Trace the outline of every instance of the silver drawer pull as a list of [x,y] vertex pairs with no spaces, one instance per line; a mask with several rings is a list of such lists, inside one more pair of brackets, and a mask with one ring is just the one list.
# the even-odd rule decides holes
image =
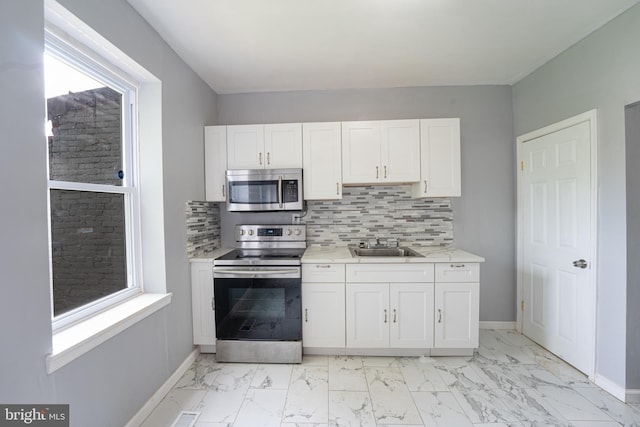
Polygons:
[[465,266],[465,264],[451,264],[450,267],[453,268],[464,268]]
[[331,268],[331,265],[316,265],[316,268],[322,268],[324,269]]

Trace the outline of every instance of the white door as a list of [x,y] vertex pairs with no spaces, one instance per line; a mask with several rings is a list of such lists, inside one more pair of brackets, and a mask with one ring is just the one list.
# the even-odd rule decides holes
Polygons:
[[304,199],[309,200],[342,199],[341,126],[340,122],[328,122],[326,123],[303,123],[303,159],[304,181]]
[[382,122],[381,168],[380,177],[383,182],[396,183],[401,183],[416,182],[420,180],[420,133],[419,120],[388,120]]
[[595,329],[594,281],[591,266],[593,220],[592,216],[591,125],[589,121],[584,121],[522,143],[521,148],[521,169],[520,202],[522,210],[521,225],[522,259],[522,332],[588,375],[593,374]]
[[204,128],[205,134],[204,138],[205,144],[204,148],[205,156],[205,177],[206,201],[220,201],[224,202],[226,197],[225,190],[225,174],[227,167],[226,126],[207,126]]
[[303,282],[301,287],[302,291],[303,315],[303,347],[332,347],[345,348],[345,283],[307,283]]
[[436,283],[434,294],[434,348],[474,348],[479,346],[479,283]]
[[433,344],[433,321],[434,293],[433,283],[391,283],[390,288],[390,311],[389,315],[390,329],[390,340],[389,347],[394,348],[431,348]]
[[388,348],[389,344],[389,285],[378,283],[369,284],[368,283],[346,284],[346,335],[347,347],[354,348]]
[[342,122],[342,153],[343,183],[347,184],[352,183],[375,183],[380,181],[381,173],[381,150],[382,132],[380,122],[371,121],[373,122]]
[[227,143],[228,169],[260,169],[265,167],[266,160],[264,150],[264,125],[232,125],[227,127]]
[[299,123],[285,123],[283,124],[270,124],[264,125],[264,167],[269,169],[286,168],[302,168],[302,125]]

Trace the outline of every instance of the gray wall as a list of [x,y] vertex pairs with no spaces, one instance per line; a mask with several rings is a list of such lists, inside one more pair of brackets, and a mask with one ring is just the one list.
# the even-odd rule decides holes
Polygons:
[[626,211],[627,223],[627,329],[627,347],[628,361],[626,377],[627,381],[626,387],[630,389],[640,389],[640,309],[640,265],[637,261],[640,257],[640,169],[637,164],[640,154],[640,102],[632,104],[625,109],[626,145],[626,187],[627,207]]
[[[515,177],[512,120],[511,88],[507,86],[475,86],[471,87],[430,87],[363,90],[322,91],[218,95],[218,124],[275,123],[420,118],[461,117],[462,158],[462,198],[452,198],[454,222],[454,245],[485,257],[486,261],[481,270],[480,305],[480,319],[484,321],[515,321]],[[252,223],[255,217],[244,214],[230,214],[222,209],[221,216],[223,245],[233,244],[227,233],[235,223]],[[267,220],[290,222],[291,216],[272,214]]]
[[640,99],[640,57],[637,46],[640,35],[640,6],[636,6],[558,56],[516,84],[513,89],[514,125],[515,135],[520,135],[595,108],[598,110],[598,157],[599,201],[597,282],[598,280],[596,372],[620,386],[627,384],[640,385],[640,378],[626,378],[626,366],[640,360],[636,345],[627,345],[627,262],[626,251],[627,247],[625,173],[625,139],[624,106]]
[[167,289],[174,294],[171,304],[50,375],[45,372],[45,356],[51,349],[51,337],[47,227],[46,156],[46,141],[43,130],[45,115],[42,60],[43,48],[43,0],[0,1],[0,118],[3,130],[0,165],[2,212],[0,219],[0,267],[2,282],[0,288],[0,343],[0,403],[71,403],[71,426],[100,426],[111,427],[125,424],[180,364],[193,348],[192,341],[189,269],[186,252],[185,202],[204,198],[203,124],[215,124],[216,96],[176,55],[124,0],[65,0],[60,3],[156,76],[162,81],[162,105],[164,198],[165,241]]

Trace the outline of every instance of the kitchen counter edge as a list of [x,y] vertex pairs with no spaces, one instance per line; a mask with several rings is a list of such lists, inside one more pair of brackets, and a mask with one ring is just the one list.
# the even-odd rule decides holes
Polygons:
[[486,261],[483,257],[452,247],[410,247],[424,257],[353,257],[346,246],[328,247],[316,246],[312,246],[307,248],[302,258],[302,264],[317,263],[342,263],[346,264],[357,263],[422,263],[455,262],[480,263]]

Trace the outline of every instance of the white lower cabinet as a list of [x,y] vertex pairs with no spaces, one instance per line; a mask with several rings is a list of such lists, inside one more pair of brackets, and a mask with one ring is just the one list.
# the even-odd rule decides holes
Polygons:
[[457,349],[462,348],[476,348],[479,344],[479,263],[442,263],[436,264],[435,279],[435,313],[434,347],[439,348]]
[[345,348],[345,291],[344,274],[345,268],[344,264],[302,264],[302,312],[303,320],[302,330],[303,338],[303,347],[334,348]]
[[215,325],[215,320],[213,284],[213,262],[209,259],[193,259],[191,263],[192,308],[193,322],[193,334],[194,344],[201,345],[201,351],[206,352],[215,352],[214,347],[216,342]]
[[346,325],[347,329],[346,340],[347,348],[429,348],[433,346],[433,264],[369,264],[367,265],[346,265]]

